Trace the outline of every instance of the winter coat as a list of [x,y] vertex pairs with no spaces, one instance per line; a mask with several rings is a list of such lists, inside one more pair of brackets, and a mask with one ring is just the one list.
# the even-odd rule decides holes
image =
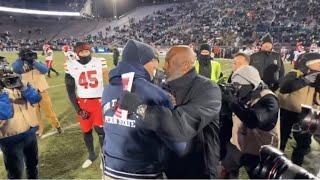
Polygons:
[[301,71],[297,70],[293,70],[287,74],[284,79],[282,85],[281,83],[280,91],[278,95],[280,106],[283,109],[294,112],[299,113],[301,112],[301,106],[302,104],[310,106],[319,106],[320,102],[319,100],[320,96],[319,92],[316,90],[317,88],[309,84],[302,77],[303,73]]
[[[215,82],[217,83],[219,80],[221,76],[221,66],[219,62],[211,60],[210,63],[211,61],[211,75],[210,79]],[[199,73],[200,63],[199,65],[199,60],[197,60],[195,66],[197,73]]]
[[[217,178],[217,167],[219,163],[219,113],[221,106],[221,93],[219,87],[210,80],[197,74],[194,68],[180,78],[169,82],[166,88],[174,95],[177,104],[174,109],[170,109],[163,107],[156,106],[148,108],[147,110],[145,119],[153,124],[155,131],[173,141],[178,142],[189,142],[187,147],[188,153],[183,157],[174,162],[169,162],[169,171],[179,171],[182,173],[170,178]],[[197,159],[198,164],[192,161],[192,159]],[[178,166],[173,165],[178,163]]]
[[231,143],[235,145],[240,151],[247,154],[258,155],[260,150],[261,146],[266,145],[272,145],[276,147],[280,146],[280,125],[278,120],[279,108],[276,97],[270,90],[265,90],[260,91],[260,97],[253,99],[247,103],[248,108],[244,108],[239,106],[232,108],[234,112],[232,119],[233,122]]
[[[120,96],[123,90],[121,75],[130,72],[135,72],[132,90],[132,92],[138,95],[142,100],[144,104],[151,106],[158,105],[169,108],[173,108],[171,102],[167,93],[160,88],[151,83],[150,75],[147,72],[142,65],[129,63],[125,61],[121,61],[115,69],[111,70],[109,77],[110,84],[106,86],[103,94],[102,101],[105,122],[104,127],[105,137],[103,150],[105,161],[104,175],[116,178],[132,178],[136,179],[155,178],[161,176],[163,171],[168,152],[167,146],[170,146],[170,142],[165,140],[166,138],[153,131],[146,122],[138,116],[134,115],[129,115],[127,120],[121,121],[122,122],[129,122],[127,123],[120,123],[120,121],[115,120],[116,111],[112,106]],[[185,147],[183,144],[181,148]]]
[[21,92],[17,90],[12,90],[6,89],[0,93],[0,121],[5,121],[4,125],[0,127],[0,143],[6,141],[6,142],[16,140],[22,137],[35,131],[38,126],[38,122],[35,115],[34,109],[31,105],[40,102],[41,98],[40,94],[35,89],[28,85],[27,88]]
[[259,52],[252,54],[250,58],[250,65],[256,68],[259,72],[261,78],[269,87],[272,91],[276,91],[278,89],[285,72],[284,66],[279,53],[275,52],[273,52],[259,51]]

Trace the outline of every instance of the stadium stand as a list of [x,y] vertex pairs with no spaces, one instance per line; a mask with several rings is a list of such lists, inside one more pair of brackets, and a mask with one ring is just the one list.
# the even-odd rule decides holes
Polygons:
[[[306,46],[319,39],[320,28],[318,24],[320,23],[320,11],[317,11],[320,2],[315,0],[302,1],[298,0],[287,1],[281,0],[270,1],[266,0],[257,1],[253,0],[198,0],[194,1],[175,3],[177,4],[145,6],[134,9],[124,16],[116,20],[97,19],[91,20],[75,18],[45,18],[30,16],[20,16],[16,15],[8,16],[0,16],[0,32],[2,32],[2,43],[8,43],[8,36],[11,41],[17,41],[20,39],[38,41],[49,40],[55,42],[60,42],[73,41],[69,39],[85,39],[93,43],[104,45],[114,44],[123,45],[128,38],[138,39],[145,42],[163,46],[169,46],[175,44],[187,44],[191,43],[200,44],[206,42],[221,46],[233,46],[238,47],[254,43],[266,32],[270,32],[278,44],[285,45],[293,45],[299,40]],[[2,2],[12,2],[6,0]],[[65,1],[70,3],[73,1]],[[237,7],[233,6],[237,3]]]

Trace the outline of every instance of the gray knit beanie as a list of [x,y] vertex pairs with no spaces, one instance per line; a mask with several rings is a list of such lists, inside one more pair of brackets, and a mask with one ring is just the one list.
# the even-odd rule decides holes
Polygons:
[[260,77],[258,70],[252,66],[247,65],[240,68],[234,72],[231,79],[232,83],[236,82],[242,85],[252,84],[254,87],[254,89],[258,88],[261,83],[263,82]]

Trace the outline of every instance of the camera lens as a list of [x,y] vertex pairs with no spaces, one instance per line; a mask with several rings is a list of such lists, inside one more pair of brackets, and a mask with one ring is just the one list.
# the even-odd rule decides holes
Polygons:
[[254,173],[254,178],[261,179],[295,179],[297,178],[302,179],[313,179],[314,177],[313,175],[304,169],[294,164],[286,157],[285,157],[284,153],[277,149],[271,146],[267,145],[268,146],[263,146],[260,151],[260,161],[259,165],[255,168]]

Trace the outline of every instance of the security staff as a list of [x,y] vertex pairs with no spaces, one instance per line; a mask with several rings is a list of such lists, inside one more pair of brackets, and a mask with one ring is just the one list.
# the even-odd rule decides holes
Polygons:
[[285,71],[284,66],[279,53],[273,51],[273,41],[271,36],[269,33],[264,36],[261,38],[262,43],[260,51],[251,55],[250,60],[250,65],[256,68],[259,72],[259,74],[261,78],[268,86],[272,91],[276,91],[279,87],[279,85],[281,81],[284,76]]
[[[283,82],[280,87],[279,99],[281,110],[281,150],[285,150],[288,139],[290,136],[293,125],[301,120],[302,116],[300,116],[302,110],[301,105],[306,105],[311,106],[315,108],[320,107],[320,53],[305,53],[307,54],[300,55],[298,59],[297,69],[293,70],[286,75]],[[300,132],[296,131],[292,134],[294,138],[297,143],[292,153],[292,160],[295,164],[300,165],[303,163],[304,156],[310,151],[311,138],[312,134],[308,132]]]
[[196,71],[201,75],[210,79],[215,82],[219,82],[217,81],[222,77],[221,66],[219,62],[213,60],[213,59],[211,56],[211,46],[208,44],[202,44],[200,47],[200,52],[197,60],[195,66]]

